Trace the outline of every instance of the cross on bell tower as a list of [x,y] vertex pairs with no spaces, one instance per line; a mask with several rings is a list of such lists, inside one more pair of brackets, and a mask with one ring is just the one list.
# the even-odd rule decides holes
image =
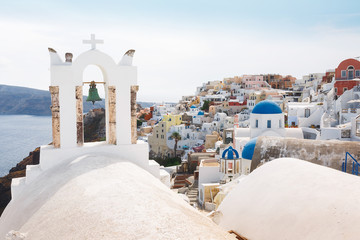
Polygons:
[[96,49],[96,44],[102,44],[105,42],[102,40],[96,40],[95,38],[95,34],[91,34],[91,39],[89,40],[83,40],[83,44],[91,44],[91,49],[94,50]]

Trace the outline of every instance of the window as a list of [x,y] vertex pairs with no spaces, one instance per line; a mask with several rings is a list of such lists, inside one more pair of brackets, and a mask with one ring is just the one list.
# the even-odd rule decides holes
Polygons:
[[308,118],[310,115],[310,109],[305,109],[305,118]]
[[343,92],[347,91],[348,89],[349,88],[345,87],[343,88]]
[[341,73],[341,78],[346,78],[346,70],[342,70]]
[[354,77],[354,71],[353,70],[349,70],[348,73],[348,79],[353,79]]
[[258,120],[256,120],[256,126],[254,127],[258,128]]
[[267,120],[267,128],[271,128],[271,120]]
[[159,136],[160,135],[156,134],[156,137],[159,138]]
[[348,79],[353,79],[354,77],[354,67],[353,66],[349,66],[347,69],[348,73]]
[[355,77],[360,77],[360,70],[356,70],[355,73]]
[[337,91],[339,90],[335,87],[334,91],[335,89],[335,93],[339,92]]
[[279,128],[281,128],[282,127],[281,120],[279,120]]

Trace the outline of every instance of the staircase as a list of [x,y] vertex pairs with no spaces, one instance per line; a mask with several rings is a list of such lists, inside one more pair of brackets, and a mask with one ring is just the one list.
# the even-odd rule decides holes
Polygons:
[[192,206],[198,206],[198,180],[195,180],[193,183],[187,179],[192,176],[194,176],[191,174],[177,174],[174,179],[174,183],[172,187],[174,189],[176,189],[189,186],[188,190],[186,193],[186,194],[189,199],[189,204]]
[[190,201],[190,203],[189,201],[190,205],[194,206],[194,204],[197,205],[198,203],[197,204],[198,200],[197,202],[198,194],[198,189],[196,188],[197,189],[192,189],[188,191],[187,195]]
[[191,187],[189,187],[189,191],[187,193],[188,199],[189,197],[190,202],[189,202],[191,206],[197,206],[198,204],[198,182],[196,179]]
[[177,174],[175,177],[173,187],[171,188],[175,189],[185,187],[187,185],[187,181],[186,179],[192,175],[189,174]]
[[320,107],[308,117],[306,118],[301,118],[301,122],[298,123],[299,127],[308,127],[312,125],[320,125],[322,114],[323,116],[324,111],[322,107]]

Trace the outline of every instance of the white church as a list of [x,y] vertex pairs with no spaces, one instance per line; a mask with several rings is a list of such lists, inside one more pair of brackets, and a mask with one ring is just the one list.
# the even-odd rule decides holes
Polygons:
[[[90,44],[92,48],[72,60],[72,53],[66,53],[64,62],[54,49],[49,47],[51,80],[50,89],[51,94],[52,128],[53,140],[52,145],[41,146],[39,165],[27,166],[26,177],[13,179],[11,188],[12,199],[4,211],[0,219],[0,239],[67,239],[194,239],[234,239],[230,234],[198,212],[176,194],[169,189],[169,174],[155,162],[148,159],[149,147],[147,143],[136,140],[136,130],[134,126],[134,106],[136,102],[137,80],[137,68],[132,65],[134,50],[129,50],[118,63],[106,54],[97,49],[97,44],[104,43],[91,34],[91,39],[82,42]],[[89,65],[95,65],[100,68],[103,76],[105,89],[106,127],[106,142],[84,143],[83,130],[83,71]]]
[[242,152],[246,143],[260,136],[271,136],[303,139],[303,132],[301,128],[285,128],[285,123],[284,114],[279,106],[275,102],[268,100],[257,103],[250,114],[250,126],[247,128],[234,128],[234,146],[237,151]]

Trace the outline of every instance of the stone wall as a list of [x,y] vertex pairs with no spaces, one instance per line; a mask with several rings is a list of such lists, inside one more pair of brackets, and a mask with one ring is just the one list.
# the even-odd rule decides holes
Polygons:
[[137,93],[139,89],[139,86],[137,85],[133,85],[135,86],[131,86],[131,142],[132,144],[136,144],[137,140],[137,125],[136,108],[137,108],[136,99]]
[[116,138],[116,87],[114,86],[109,86],[108,89],[108,102],[109,122],[108,127],[109,125],[109,131],[108,137],[110,138],[106,141],[110,144],[116,144],[117,139]]
[[[345,159],[346,152],[349,152],[355,159],[360,160],[360,142],[329,140],[318,141],[311,140],[290,138],[270,137],[258,137],[253,156],[251,166],[251,171],[253,171],[259,164],[270,161],[277,158],[286,157],[296,158],[332,168],[337,170],[341,170],[342,163]],[[351,173],[352,165],[351,167],[352,161],[348,156],[347,167],[347,172]]]
[[51,106],[50,106],[52,114],[52,129],[53,145],[55,148],[59,148],[60,146],[60,114],[59,95],[59,87],[57,86],[51,86],[50,85],[49,90],[51,94]]
[[84,138],[83,119],[83,91],[82,86],[76,86],[76,117],[77,135],[77,144],[80,146],[82,146],[84,142]]

